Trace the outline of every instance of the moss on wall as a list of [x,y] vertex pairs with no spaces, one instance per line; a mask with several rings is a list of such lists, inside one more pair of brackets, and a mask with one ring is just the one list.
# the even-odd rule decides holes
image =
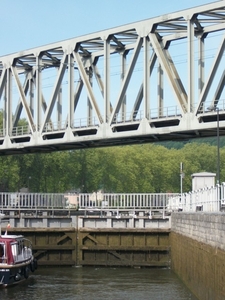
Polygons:
[[183,235],[173,232],[170,233],[171,257],[171,267],[173,270],[193,293],[201,300],[225,300],[225,251],[197,241]]

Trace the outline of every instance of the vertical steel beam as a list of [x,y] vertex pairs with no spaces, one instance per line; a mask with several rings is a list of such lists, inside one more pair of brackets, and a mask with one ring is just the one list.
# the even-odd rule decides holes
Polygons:
[[[124,79],[124,77],[126,73],[126,59],[127,53],[125,50],[121,55],[121,85]],[[126,95],[124,95],[124,96],[121,107],[121,120],[124,121],[126,120]]]
[[57,127],[60,130],[62,127],[62,84],[59,89],[57,100],[57,124],[58,122]]
[[143,39],[143,51],[144,56],[143,77],[143,100],[144,108],[143,106],[144,112],[144,118],[148,118],[149,113],[150,109],[150,77],[149,63],[150,45],[149,40],[147,36],[146,35]]
[[31,72],[29,72],[29,89],[28,87],[29,91],[29,95],[30,109],[32,117],[34,118],[34,108],[35,110],[34,105],[34,85],[33,74],[31,77]]
[[[89,96],[87,98],[87,119],[88,125],[93,125],[93,109]],[[89,66],[86,70],[87,76],[89,79],[89,83],[91,88],[93,89],[93,75],[92,68]]]
[[42,78],[41,63],[41,59],[40,55],[37,55],[36,60],[36,74],[35,72],[36,78],[36,122],[37,130],[38,132],[40,128],[42,123],[42,116],[41,112],[42,102]]
[[67,122],[69,127],[72,127],[74,116],[74,60],[72,54],[71,54],[69,55],[68,56],[68,117]]
[[6,92],[4,104],[4,109],[5,115],[4,113],[6,128],[6,135],[10,135],[12,131],[12,104],[11,106],[12,100],[12,73],[10,68],[8,68],[7,71],[7,79]]
[[[143,83],[142,83],[139,89],[134,105],[132,112],[133,119],[135,118],[138,110],[139,110],[141,103],[141,102],[143,99]],[[151,57],[148,63],[149,75],[150,76],[149,80],[149,84],[150,86],[151,79],[151,75],[154,68],[157,57],[155,53],[152,53]],[[149,120],[151,116],[150,113],[150,87],[149,89],[149,102],[147,110],[146,108],[147,115],[144,117],[147,117]]]
[[192,20],[190,18],[187,22],[187,26],[188,44],[188,87],[188,96],[187,100],[188,100],[187,110],[188,112],[192,112],[194,109],[195,98],[194,89],[195,74],[194,69],[194,58],[195,60],[194,53],[194,25]]
[[0,79],[0,99],[2,98],[2,94],[4,94],[3,106],[2,115],[3,113],[2,126],[2,132],[4,136],[5,134],[6,123],[5,116],[5,111],[6,113],[5,106],[6,89],[7,79],[7,69],[5,69],[7,68],[3,69]]
[[105,38],[104,43],[104,117],[104,121],[106,124],[110,116],[110,44],[108,38]]
[[158,70],[158,115],[160,118],[163,114],[164,104],[164,100],[163,95],[164,97],[163,79],[163,71],[160,64],[159,63]]
[[202,91],[205,81],[205,45],[204,40],[205,42],[205,36],[203,35],[198,38],[199,55],[198,60],[198,95],[200,95]]
[[74,95],[74,105],[73,103],[74,107],[74,112],[75,114],[76,110],[79,99],[81,93],[84,85],[82,79],[80,78],[79,82],[77,84]]
[[101,93],[104,98],[104,85],[99,71],[97,66],[96,65],[98,61],[98,58],[96,58],[95,57],[94,62],[92,62],[93,73],[95,76],[96,81],[99,87]]

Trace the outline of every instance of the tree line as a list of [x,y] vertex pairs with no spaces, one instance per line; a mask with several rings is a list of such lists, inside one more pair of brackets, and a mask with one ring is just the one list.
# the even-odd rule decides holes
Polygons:
[[[180,163],[183,162],[183,171],[185,175],[183,179],[183,191],[187,192],[191,190],[192,181],[191,174],[201,172],[209,172],[216,173],[217,169],[217,146],[209,143],[190,142],[177,147],[171,145],[161,144],[142,144],[138,145],[122,146],[55,152],[45,154],[39,153],[22,155],[0,156],[0,190],[6,192],[15,192],[24,187],[29,188],[29,192],[44,193],[63,193],[71,191],[86,192],[90,193],[101,189],[105,192],[122,193],[137,193],[180,192]],[[225,157],[225,147],[220,147],[220,177],[222,181],[225,177],[223,166]]]

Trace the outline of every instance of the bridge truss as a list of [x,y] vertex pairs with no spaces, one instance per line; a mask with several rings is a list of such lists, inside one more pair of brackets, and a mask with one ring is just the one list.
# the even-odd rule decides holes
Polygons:
[[225,135],[225,94],[224,90],[225,74],[224,68],[225,30],[225,0],[161,16],[36,48],[0,57],[0,154],[46,152],[50,151],[149,142],[190,139],[198,137],[206,137],[215,135],[219,126],[219,135]]

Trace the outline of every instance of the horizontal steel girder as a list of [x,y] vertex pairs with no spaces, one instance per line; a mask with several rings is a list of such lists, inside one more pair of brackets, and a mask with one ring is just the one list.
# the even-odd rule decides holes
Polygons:
[[48,152],[58,150],[74,149],[171,140],[182,140],[216,135],[218,123],[220,136],[225,134],[225,94],[224,90],[225,74],[224,70],[225,28],[225,0],[209,4],[111,29],[0,57],[0,155],[19,153]]

